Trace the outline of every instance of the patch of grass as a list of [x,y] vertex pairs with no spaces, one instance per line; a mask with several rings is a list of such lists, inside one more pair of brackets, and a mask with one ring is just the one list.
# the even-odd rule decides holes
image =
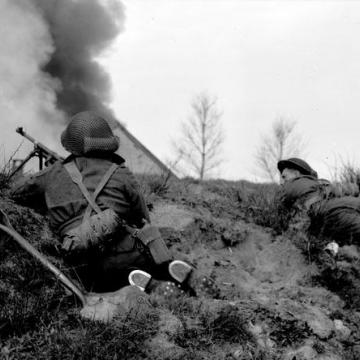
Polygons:
[[10,180],[8,174],[5,173],[0,171],[0,192],[2,193],[6,191],[9,188],[10,184]]
[[278,185],[260,185],[256,190],[250,193],[242,204],[242,208],[248,219],[258,225],[271,228],[276,234],[280,234],[287,230],[293,215],[287,208],[282,205],[281,196]]
[[245,319],[236,307],[229,305],[225,306],[217,312],[213,312],[203,307],[200,303],[196,304],[192,304],[188,301],[184,301],[178,304],[177,311],[178,316],[182,323],[182,327],[173,335],[172,340],[179,346],[191,351],[200,349],[205,350],[213,346],[221,346],[227,343],[244,343],[253,342],[254,340],[247,328]]
[[[28,332],[37,331],[39,323],[46,324],[58,317],[58,313],[74,306],[74,299],[66,296],[63,289],[50,272],[44,269],[42,265],[28,253],[12,238],[0,233],[0,330],[1,338],[5,339],[10,336],[20,336]],[[44,249],[55,249],[56,240],[50,237],[50,232],[43,218],[29,209],[15,205],[11,200],[1,199],[0,206],[8,215],[15,228],[31,243],[39,250],[49,255]],[[55,258],[51,258],[51,262],[61,269],[61,262]]]
[[0,334],[2,338],[16,335],[18,336],[29,331],[34,331],[38,328],[38,323],[48,323],[58,316],[58,312],[65,311],[74,305],[74,298],[66,296],[64,290],[60,284],[49,271],[44,270],[44,267],[36,260],[22,249],[15,243],[8,240],[4,245],[4,251],[1,251],[0,270],[1,275],[0,282]]
[[[342,161],[340,168],[335,170],[337,173],[335,177],[335,180],[341,184],[354,184],[358,186],[359,188],[360,184],[360,168],[357,167],[349,161]],[[343,195],[355,195],[352,193],[346,194],[346,187],[345,190],[345,194]],[[357,192],[358,194],[358,190],[357,188]]]
[[307,324],[294,318],[289,318],[287,319],[282,316],[274,317],[274,321],[278,324],[269,334],[271,339],[272,339],[281,347],[293,346],[295,344],[299,343],[311,335],[311,330]]
[[208,317],[207,319],[203,318],[203,320],[210,331],[214,340],[218,342],[228,342],[232,343],[245,342],[249,342],[253,341],[253,337],[247,329],[246,325],[246,321],[238,309],[231,305],[227,305],[226,307],[222,308],[218,314],[214,318]]
[[[1,338],[5,339],[11,336],[20,336],[29,332],[35,331],[39,328],[40,324],[49,324],[57,318],[60,310],[64,311],[69,308],[71,304],[65,305],[62,300],[64,297],[64,293],[60,287],[50,288],[43,286],[37,290],[35,284],[31,289],[25,290],[13,289],[14,291],[7,292],[2,289],[2,296],[0,312],[0,332]],[[72,306],[74,306],[73,301]]]
[[301,343],[305,339],[309,337],[313,332],[305,321],[299,320],[290,314],[279,312],[272,309],[261,306],[257,306],[259,307],[254,311],[254,316],[258,321],[265,322],[269,327],[268,337],[276,343],[278,347],[284,347],[293,346]]
[[[263,307],[256,306],[251,302],[245,302],[235,306],[224,303],[215,307],[207,306],[205,302],[195,300],[187,298],[176,299],[168,303],[167,306],[180,320],[182,324],[175,333],[171,335],[171,340],[187,352],[181,359],[225,359],[252,360],[277,360],[281,358],[281,351],[265,349],[259,346],[256,340],[249,330],[248,326],[249,320],[259,315],[258,307],[265,311]],[[274,330],[278,329],[279,324],[274,325]],[[234,352],[239,349],[235,358]]]
[[[315,263],[319,272],[312,277],[313,282],[320,285],[337,294],[344,300],[347,306],[352,309],[360,309],[360,265],[359,258],[356,251],[352,249],[348,246],[341,247],[338,254],[334,256],[330,253],[324,250],[327,244],[332,240],[328,237],[321,234],[321,231],[315,236],[308,231],[291,230],[285,233],[295,245],[303,252],[309,263]],[[311,224],[315,227],[317,223]],[[348,251],[344,249],[348,247]],[[306,226],[303,227],[306,230]]]
[[340,261],[336,261],[329,254],[324,254],[317,260],[320,271],[320,274],[313,278],[321,285],[336,293],[345,301],[348,308],[360,311],[360,266],[358,262]]
[[[4,193],[9,189],[10,185],[12,179],[11,178],[14,168],[13,167],[13,162],[22,144],[22,142],[18,147],[11,155],[7,160],[5,159],[4,154],[3,154],[3,160],[1,165],[0,166],[0,193]],[[2,149],[2,152],[4,153],[4,149]]]
[[146,199],[151,195],[164,196],[168,191],[172,181],[173,181],[172,177],[170,173],[165,173],[161,175],[151,174],[145,174],[137,175],[137,180],[140,186],[140,188]]
[[21,337],[15,337],[7,341],[3,346],[2,352],[10,359],[28,359],[47,360],[55,359],[70,360],[81,359],[95,360],[136,359],[146,358],[147,353],[146,340],[152,337],[157,331],[158,314],[154,309],[146,312],[140,312],[134,311],[108,324],[86,321],[82,320],[78,317],[68,318],[67,321],[55,322],[44,325],[30,335],[25,335]]

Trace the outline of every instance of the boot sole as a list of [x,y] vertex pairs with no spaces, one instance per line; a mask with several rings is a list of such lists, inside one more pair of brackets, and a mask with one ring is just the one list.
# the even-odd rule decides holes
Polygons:
[[140,290],[145,291],[152,279],[151,275],[144,271],[140,270],[135,270],[131,271],[128,277],[129,284],[133,286],[137,286]]
[[186,262],[179,260],[173,260],[169,265],[168,269],[171,276],[174,279],[179,283],[181,284],[185,282],[189,277],[193,270],[193,267],[186,263]]

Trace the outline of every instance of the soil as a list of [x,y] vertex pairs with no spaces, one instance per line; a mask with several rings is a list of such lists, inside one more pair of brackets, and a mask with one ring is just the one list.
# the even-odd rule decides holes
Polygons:
[[[157,311],[157,331],[145,340],[146,354],[137,358],[160,359],[213,359],[354,360],[360,359],[360,278],[358,248],[344,249],[342,257],[322,259],[322,251],[310,255],[300,240],[305,235],[285,230],[280,234],[272,228],[257,225],[244,209],[244,192],[255,192],[257,187],[246,190],[243,183],[211,182],[202,185],[189,181],[173,183],[159,195],[152,193],[146,198],[151,206],[151,217],[153,224],[157,225],[175,257],[189,261],[196,268],[195,277],[211,279],[210,285],[199,292],[199,297],[180,296],[174,299],[163,298],[158,294],[150,295],[150,302]],[[17,229],[56,261],[56,251],[48,244],[54,241],[39,215],[16,206],[4,198],[0,204],[1,208],[9,213]],[[26,271],[16,271],[17,259],[2,241],[1,245],[2,253],[0,289],[8,298],[13,297],[20,301],[13,293],[24,291],[17,276],[26,277]],[[10,359],[15,337],[31,336],[31,326],[29,331],[11,332],[8,327],[17,325],[6,318],[6,314],[1,314],[0,333],[7,335],[0,342],[3,358]],[[71,297],[59,286],[46,311],[45,323],[51,321],[56,305],[64,312],[75,306]],[[27,286],[27,291],[40,291],[34,283]],[[50,275],[45,275],[50,283],[41,284],[40,288],[51,286]],[[10,297],[9,285],[13,291]],[[338,284],[333,283],[336,277]]]

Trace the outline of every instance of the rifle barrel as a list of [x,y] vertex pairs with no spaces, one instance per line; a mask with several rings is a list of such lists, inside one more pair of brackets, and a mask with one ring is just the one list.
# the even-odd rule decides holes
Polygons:
[[35,147],[44,151],[54,158],[58,160],[63,160],[63,158],[40,142],[39,142],[34,138],[27,134],[23,129],[23,127],[18,127],[16,130],[17,134],[18,133],[27,139],[34,144]]

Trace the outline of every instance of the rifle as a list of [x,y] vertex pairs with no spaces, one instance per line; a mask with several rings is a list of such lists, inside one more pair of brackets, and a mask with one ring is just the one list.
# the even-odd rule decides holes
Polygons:
[[30,153],[25,159],[21,161],[20,165],[15,168],[9,176],[10,178],[23,168],[26,163],[33,157],[38,157],[39,161],[39,170],[43,170],[44,166],[48,166],[59,160],[63,160],[63,158],[55,152],[51,150],[40,142],[39,142],[24,131],[22,127],[18,127],[15,131],[27,139],[34,144],[34,149]]

